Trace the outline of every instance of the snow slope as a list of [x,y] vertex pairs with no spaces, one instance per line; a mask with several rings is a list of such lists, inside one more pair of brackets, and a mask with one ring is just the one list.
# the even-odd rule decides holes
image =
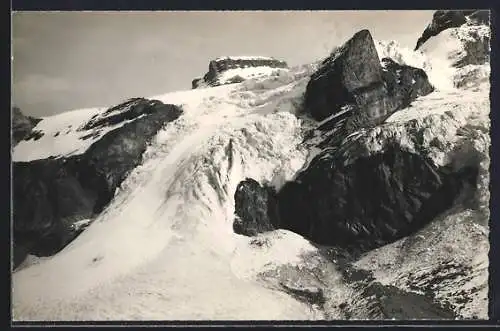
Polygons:
[[101,108],[90,108],[67,112],[44,118],[35,126],[33,130],[38,131],[44,134],[40,139],[36,140],[20,141],[13,152],[12,158],[14,162],[24,161],[28,161],[45,158],[81,154],[96,141],[100,139],[104,134],[126,123],[111,127],[106,127],[96,136],[89,139],[80,139],[86,136],[89,132],[77,130],[79,127],[90,120],[93,116],[101,114],[105,109]]
[[[185,112],[179,119],[166,125],[157,135],[144,154],[143,161],[122,184],[111,203],[85,231],[57,255],[25,266],[13,274],[12,310],[14,320],[161,320],[206,319],[257,320],[344,318],[337,305],[352,299],[356,292],[341,282],[331,263],[323,267],[333,279],[328,294],[330,310],[326,313],[281,291],[262,278],[263,274],[277,272],[283,268],[313,264],[310,257],[319,254],[316,248],[299,235],[280,229],[258,237],[267,244],[257,249],[255,239],[238,235],[232,231],[234,204],[233,194],[239,181],[247,177],[279,187],[308,161],[308,150],[301,144],[311,121],[296,114],[310,74],[315,70],[315,65],[306,65],[236,84],[171,93],[150,98],[182,106]],[[454,146],[467,146],[485,156],[490,140],[480,132],[489,130],[487,90],[462,92],[455,90],[452,83],[449,91],[438,91],[416,101],[412,107],[394,114],[386,123],[365,135],[369,153],[377,150],[376,137],[408,139],[408,148],[416,148],[409,136],[408,123],[415,123],[423,131],[425,148],[430,147],[437,136],[447,147],[429,151],[437,162],[458,162],[460,153],[450,159]],[[87,121],[99,111],[92,109],[71,112],[43,119],[35,129],[46,133],[40,140],[20,143],[14,150],[14,160],[20,161],[83,152],[92,140],[80,140],[77,132],[69,129]],[[421,256],[412,256],[397,262],[387,262],[398,268],[382,265],[387,254],[399,252],[396,243],[375,251],[359,262],[359,266],[368,269],[370,258],[377,260],[377,277],[388,284],[398,284],[399,276],[422,265]],[[484,265],[485,249],[471,247],[467,231],[461,231],[466,239],[457,238],[454,246],[466,251],[461,256],[476,256]],[[387,51],[405,61],[409,58],[422,59],[421,55],[402,51],[392,44]],[[468,128],[470,144],[463,144],[463,127]],[[482,176],[483,193],[487,191],[488,173]],[[461,219],[451,216],[447,219],[458,227]],[[53,136],[63,128],[69,128],[65,136]],[[481,231],[487,233],[487,226],[479,224]],[[489,159],[480,161],[487,167]],[[485,278],[483,271],[476,280]]]
[[[260,287],[250,271],[268,263],[278,264],[292,260],[300,252],[312,249],[308,242],[293,233],[286,233],[276,243],[278,249],[286,254],[257,256],[247,247],[251,239],[232,233],[233,193],[238,182],[246,176],[262,179],[288,180],[303,163],[305,152],[295,151],[301,139],[301,121],[290,112],[273,112],[281,106],[293,111],[291,101],[301,94],[307,79],[286,82],[274,90],[252,90],[242,84],[174,93],[152,97],[167,103],[182,104],[186,113],[177,121],[168,124],[145,153],[144,163],[127,178],[111,204],[80,236],[56,256],[16,272],[13,281],[13,319],[73,320],[94,319],[300,319],[316,318],[314,313],[287,295]],[[219,293],[232,293],[222,300]],[[45,153],[63,153],[63,148]],[[269,78],[269,84],[276,84],[276,78]],[[88,119],[89,114],[74,120]],[[230,140],[233,147],[228,149]]]
[[431,83],[439,90],[444,91],[453,90],[456,88],[466,88],[475,87],[479,84],[485,84],[489,85],[490,68],[489,61],[484,64],[470,64],[463,66],[456,64],[462,59],[468,56],[475,56],[473,48],[468,50],[467,43],[480,39],[489,38],[490,34],[490,30],[487,26],[481,25],[472,25],[466,24],[460,27],[448,29],[433,37],[428,40],[416,51],[400,46],[396,41],[375,41],[376,47],[380,59],[388,56],[399,63],[421,68],[425,70]]

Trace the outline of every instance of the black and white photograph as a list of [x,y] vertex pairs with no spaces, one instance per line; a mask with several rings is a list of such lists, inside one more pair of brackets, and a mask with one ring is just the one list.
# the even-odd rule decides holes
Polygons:
[[13,11],[11,17],[11,190],[11,321],[16,322],[163,321],[246,321],[489,320],[490,182],[490,11],[482,9],[458,10],[430,10],[122,11]]

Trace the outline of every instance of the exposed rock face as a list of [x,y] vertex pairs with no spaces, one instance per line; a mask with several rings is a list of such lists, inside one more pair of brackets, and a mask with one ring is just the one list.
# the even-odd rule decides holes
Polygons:
[[403,290],[395,286],[382,284],[374,279],[371,273],[364,270],[358,270],[350,266],[342,270],[344,279],[351,283],[353,290],[357,292],[352,301],[345,305],[342,309],[348,318],[357,319],[395,319],[399,320],[412,319],[452,319],[456,317],[452,309],[447,305],[442,304],[426,293],[425,295],[418,293]]
[[320,306],[324,304],[325,300],[322,288],[311,286],[313,287],[296,286],[291,282],[281,282],[280,286],[281,285],[285,292],[290,294],[295,297],[299,300],[304,301],[312,305],[316,305]]
[[[183,112],[177,106],[164,104],[158,100],[134,99],[132,104],[125,104],[129,111],[123,111],[121,105],[108,110],[105,114],[118,111],[114,116],[107,116],[104,125],[111,124],[109,119],[123,121],[133,117],[144,116],[132,122],[126,124],[119,129],[111,131],[90,147],[85,153],[84,162],[80,163],[80,177],[91,190],[101,191],[101,198],[96,205],[97,212],[111,200],[115,190],[125,178],[128,172],[140,164],[142,154],[145,150],[149,141],[165,124],[178,118]],[[92,126],[102,122],[98,120]]]
[[15,146],[20,141],[24,139],[29,138],[31,133],[33,129],[40,120],[41,119],[34,118],[30,116],[25,116],[18,107],[12,107],[12,145]]
[[415,100],[417,97],[426,95],[434,91],[434,87],[430,83],[427,75],[424,70],[406,65],[401,65],[389,58],[383,58],[382,60],[384,83],[385,81],[389,94],[394,98],[399,110],[400,109],[408,107],[411,101]]
[[416,50],[430,38],[437,35],[446,29],[459,27],[468,22],[475,24],[489,24],[489,10],[439,10],[434,13],[432,22],[427,26],[422,35],[418,40],[415,49]]
[[[452,64],[455,68],[462,68],[471,65],[481,65],[489,62],[490,54],[490,34],[481,32],[485,31],[478,30],[479,27],[470,27],[462,32],[462,35],[457,36],[461,43],[463,48],[458,55]],[[489,28],[484,29],[489,32]]]
[[[372,272],[387,285],[391,285],[403,290],[422,294],[443,306],[450,308],[458,318],[473,319],[478,319],[488,318],[488,253],[490,249],[486,227],[478,226],[478,219],[485,217],[470,209],[458,212],[452,208],[415,234],[365,254],[356,263],[356,267]],[[471,197],[463,197],[469,201]]]
[[462,89],[478,88],[481,85],[486,83],[487,85],[490,81],[490,71],[484,66],[466,66],[462,70],[458,70],[454,76],[453,84],[455,88]]
[[315,242],[362,251],[374,248],[396,240],[413,232],[433,219],[436,215],[450,207],[465,182],[469,180],[474,181],[477,174],[475,168],[457,174],[434,166],[419,155],[407,152],[396,145],[388,148],[382,153],[360,158],[351,155],[349,150],[342,153],[328,153],[318,156],[304,172],[298,175],[295,181],[286,184],[278,195],[280,227],[302,234]]
[[261,67],[274,68],[288,68],[287,63],[273,58],[259,57],[223,57],[225,58],[220,58],[210,61],[208,71],[203,78],[197,78],[192,81],[192,88],[194,89],[203,85],[208,86],[216,86],[241,82],[245,80],[245,78],[236,74],[226,79],[220,79],[220,76],[224,73],[234,69],[255,68]]
[[109,132],[91,146],[84,154],[65,158],[36,160],[29,162],[15,162],[13,166],[14,216],[14,234],[15,248],[18,252],[16,266],[23,260],[27,253],[42,256],[52,255],[61,249],[80,232],[73,226],[76,221],[90,218],[101,212],[114,196],[115,191],[131,170],[140,164],[142,155],[151,139],[165,123],[175,120],[183,113],[177,106],[165,104],[159,101],[136,98],[107,110],[100,116],[94,118],[84,125],[86,129],[92,128],[97,130],[103,126],[130,120],[134,120],[114,130]]
[[382,88],[382,70],[372,37],[368,30],[363,30],[357,33],[340,48],[328,58],[324,60],[322,66],[312,75],[305,94],[305,106],[312,116],[317,120],[321,120],[340,111],[341,107],[347,104],[356,104],[356,92],[361,95],[365,91],[369,92]]
[[[79,158],[73,157],[66,159],[49,159],[30,162],[17,162],[13,164],[13,186],[14,200],[13,217],[15,250],[22,248],[26,253],[31,253],[42,256],[52,255],[64,246],[74,233],[71,228],[72,222],[92,217],[93,209],[98,193],[85,190],[77,177]],[[14,262],[15,266],[25,258],[19,253],[18,260]]]
[[459,27],[467,22],[465,15],[463,11],[458,11],[452,10],[448,11],[444,10],[439,10],[434,13],[432,22],[427,26],[422,35],[418,40],[415,49],[416,50],[426,41],[431,37],[436,35],[445,30],[449,28],[455,27]]
[[343,248],[353,253],[359,253],[388,244],[413,233],[427,224],[438,215],[451,207],[465,185],[475,186],[479,169],[472,166],[455,171],[445,167],[438,167],[421,155],[409,152],[397,144],[385,148],[383,152],[367,156],[356,155],[356,147],[344,146],[335,151],[327,150],[312,161],[309,167],[298,175],[294,181],[287,182],[277,194],[277,199],[257,183],[249,179],[241,182],[235,195],[236,212],[240,219],[235,225],[235,232],[250,236],[277,228],[287,229],[300,234],[316,243]]
[[[358,319],[386,320],[391,319],[452,319],[458,316],[448,302],[438,299],[431,292],[413,291],[406,287],[379,281],[376,277],[377,268],[366,269],[360,268],[356,265],[357,258],[338,248],[328,248],[324,247],[313,253],[306,253],[301,257],[302,261],[297,265],[280,265],[275,268],[266,270],[258,275],[270,287],[287,293],[311,307],[322,312],[322,316],[325,320]],[[442,277],[447,279],[453,278],[453,271],[446,275],[434,273],[430,278],[438,282]],[[385,266],[386,262],[383,255],[377,262]],[[424,264],[425,268],[436,262],[431,260]],[[271,247],[277,244],[272,241],[267,245]],[[396,268],[393,274],[399,274]]]
[[270,187],[262,186],[255,180],[248,178],[238,184],[234,197],[235,201],[235,212],[238,217],[233,224],[234,232],[242,235],[253,236],[259,233],[274,230],[273,222],[276,222],[276,192]]
[[479,25],[481,24],[485,25],[489,25],[490,23],[490,11],[488,10],[470,10],[468,11],[464,11],[464,12],[470,23]]
[[198,88],[203,81],[203,78],[196,78],[192,80],[192,89],[194,89]]
[[307,87],[304,101],[305,109],[315,120],[321,120],[338,113],[347,107],[354,108],[354,113],[362,113],[366,120],[376,123],[383,119],[397,110],[407,106],[410,101],[421,95],[425,95],[433,91],[433,88],[427,80],[427,76],[423,70],[403,65],[399,65],[389,59],[385,60],[385,69],[381,64],[371,35],[368,30],[362,30],[356,34],[341,47],[323,61],[322,66],[312,75]]

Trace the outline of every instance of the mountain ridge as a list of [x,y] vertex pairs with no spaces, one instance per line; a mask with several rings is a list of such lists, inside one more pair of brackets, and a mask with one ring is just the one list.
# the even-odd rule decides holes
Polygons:
[[[83,176],[79,183],[90,186],[99,169],[102,186],[108,186],[97,213],[82,216],[74,225],[87,227],[50,257],[34,260],[29,249],[21,249],[20,256],[30,254],[13,275],[13,316],[15,320],[202,319],[291,319],[484,318],[487,314],[487,268],[489,200],[489,119],[488,80],[448,88],[437,80],[435,58],[423,59],[431,44],[443,36],[454,38],[450,31],[464,31],[471,26],[459,26],[430,38],[418,53],[399,49],[392,43],[370,42],[373,57],[362,64],[354,64],[359,72],[356,78],[344,75],[345,64],[335,64],[335,53],[326,62],[295,67],[235,83],[130,100],[116,107],[86,110],[43,119],[33,129],[44,134],[37,140],[21,141],[13,150],[14,165],[52,162],[55,174],[63,172],[65,159],[88,158],[96,173]],[[326,64],[341,68],[327,72],[331,79],[354,84],[354,97],[331,101],[338,106],[319,121],[311,117],[305,99],[311,80]],[[392,105],[380,122],[365,121],[389,94],[391,81],[407,98],[394,113]],[[434,208],[410,231],[396,237],[392,232],[408,227],[399,220],[419,213],[425,203]],[[490,58],[469,56],[462,57],[473,66],[486,66]],[[338,243],[358,237],[367,242],[353,250]],[[285,194],[290,183],[298,187],[304,199],[289,198]],[[429,74],[423,87],[416,86],[419,70]],[[377,217],[377,208],[392,210],[397,216]],[[115,136],[117,149],[108,154],[108,136]],[[341,226],[340,217],[348,227],[326,232],[325,225]],[[438,200],[440,189],[454,193]],[[43,233],[47,228],[47,218],[39,224]],[[55,195],[42,192],[34,200]],[[357,57],[360,49],[344,50]],[[368,114],[366,119],[353,116],[356,112]],[[420,61],[427,66],[422,68],[410,61]],[[363,188],[368,181],[374,194]],[[467,78],[472,82],[481,78],[473,75]],[[319,235],[329,240],[315,242]],[[17,188],[18,195],[30,196]],[[38,203],[46,209],[51,203]],[[58,184],[50,179],[46,186]],[[363,237],[364,226],[370,235]],[[332,93],[326,88],[320,94]]]

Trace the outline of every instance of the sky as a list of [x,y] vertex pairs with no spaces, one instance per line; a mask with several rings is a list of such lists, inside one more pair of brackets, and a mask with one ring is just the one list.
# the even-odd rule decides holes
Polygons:
[[210,60],[220,56],[255,55],[270,56],[286,61],[290,66],[312,62],[326,57],[333,47],[344,42],[360,29],[369,29],[374,39],[398,41],[402,46],[413,48],[418,38],[432,18],[433,11],[414,11],[282,11],[128,12],[14,12],[12,19],[12,103],[20,108],[26,115],[41,117],[81,108],[111,106],[131,97],[148,96],[179,90],[191,89],[191,80],[206,73]]

